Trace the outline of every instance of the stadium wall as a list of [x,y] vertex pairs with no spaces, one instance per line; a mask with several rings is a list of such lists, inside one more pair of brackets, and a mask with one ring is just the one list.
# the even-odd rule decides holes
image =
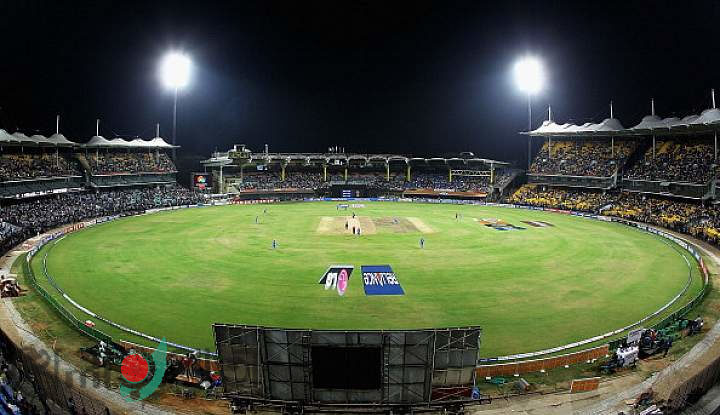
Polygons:
[[610,346],[606,344],[601,346],[586,350],[543,359],[525,360],[516,362],[508,363],[485,365],[479,365],[476,372],[478,377],[509,376],[552,369],[568,365],[581,363],[605,357],[609,354]]

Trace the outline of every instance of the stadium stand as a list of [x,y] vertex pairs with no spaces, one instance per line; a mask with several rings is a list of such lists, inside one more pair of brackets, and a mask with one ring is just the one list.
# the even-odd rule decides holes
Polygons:
[[584,140],[562,140],[544,143],[530,168],[530,173],[582,176],[607,177],[615,174],[618,169],[623,167],[625,163],[637,146],[637,142],[633,140],[617,140],[612,148],[609,140],[598,140],[586,139]]
[[532,185],[523,185],[509,198],[509,202],[515,204],[548,208],[572,210],[596,213],[603,207],[612,203],[616,199],[611,194],[599,192],[591,192],[573,189],[554,188],[550,188],[546,190],[541,190],[540,186]]
[[653,180],[659,180],[698,183],[706,183],[715,177],[717,173],[717,166],[714,161],[714,148],[709,139],[685,139],[678,141],[668,139],[659,142],[653,155],[653,149],[649,148],[644,155],[627,173],[628,179]]
[[176,172],[175,166],[168,156],[163,153],[154,154],[148,153],[131,153],[119,151],[107,151],[102,153],[90,154],[87,157],[89,166],[93,175],[102,175],[122,173],[168,172]]
[[[400,191],[410,189],[427,189],[465,192],[469,191],[490,192],[490,178],[486,176],[473,177],[465,176],[455,176],[451,182],[447,173],[416,173],[410,181],[406,181],[406,175],[392,172],[388,181],[385,173],[377,172],[349,172],[346,181],[343,174],[329,173],[327,182],[323,182],[323,174],[319,172],[289,172],[283,181],[280,173],[275,171],[263,171],[245,174],[242,182],[235,185],[236,190],[260,190],[301,189],[316,190],[326,188],[333,184],[348,184],[369,186],[379,189]],[[505,186],[512,176],[509,171],[500,170],[496,177],[496,186]]]
[[56,177],[77,176],[82,176],[76,161],[72,159],[65,154],[33,153],[20,153],[8,152],[5,150],[0,156],[0,181],[14,181]]
[[0,245],[4,252],[21,241],[38,233],[63,225],[97,217],[134,212],[140,212],[154,208],[197,204],[202,200],[200,195],[176,185],[167,187],[151,187],[93,192],[75,192],[17,201],[4,205],[0,211]]

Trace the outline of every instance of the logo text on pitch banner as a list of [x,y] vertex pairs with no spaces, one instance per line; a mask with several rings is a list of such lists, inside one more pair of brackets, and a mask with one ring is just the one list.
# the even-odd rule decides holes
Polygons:
[[348,286],[350,277],[354,268],[354,265],[331,265],[319,281],[319,284],[323,284],[326,290],[332,288],[336,288],[339,295],[344,295]]
[[364,289],[366,295],[404,295],[404,291],[390,265],[363,265],[361,267]]

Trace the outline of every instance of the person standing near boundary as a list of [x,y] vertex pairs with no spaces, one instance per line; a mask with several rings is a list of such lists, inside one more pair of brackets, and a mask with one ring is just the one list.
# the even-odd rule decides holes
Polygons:
[[259,216],[256,216],[255,220],[255,224],[259,224]]
[[421,249],[425,248],[424,247],[425,242],[424,238],[421,237],[419,243]]
[[273,239],[272,242],[272,248],[274,251],[277,247],[277,243],[275,239]]

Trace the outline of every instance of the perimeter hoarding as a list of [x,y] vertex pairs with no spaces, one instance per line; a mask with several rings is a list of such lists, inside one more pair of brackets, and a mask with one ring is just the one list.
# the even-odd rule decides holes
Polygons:
[[437,391],[450,389],[466,391],[468,395],[475,379],[481,331],[479,327],[396,331],[371,330],[367,331],[299,330],[237,325],[216,324],[213,326],[225,391],[234,397],[314,403],[359,404],[417,404],[431,402],[436,396],[447,396]]

